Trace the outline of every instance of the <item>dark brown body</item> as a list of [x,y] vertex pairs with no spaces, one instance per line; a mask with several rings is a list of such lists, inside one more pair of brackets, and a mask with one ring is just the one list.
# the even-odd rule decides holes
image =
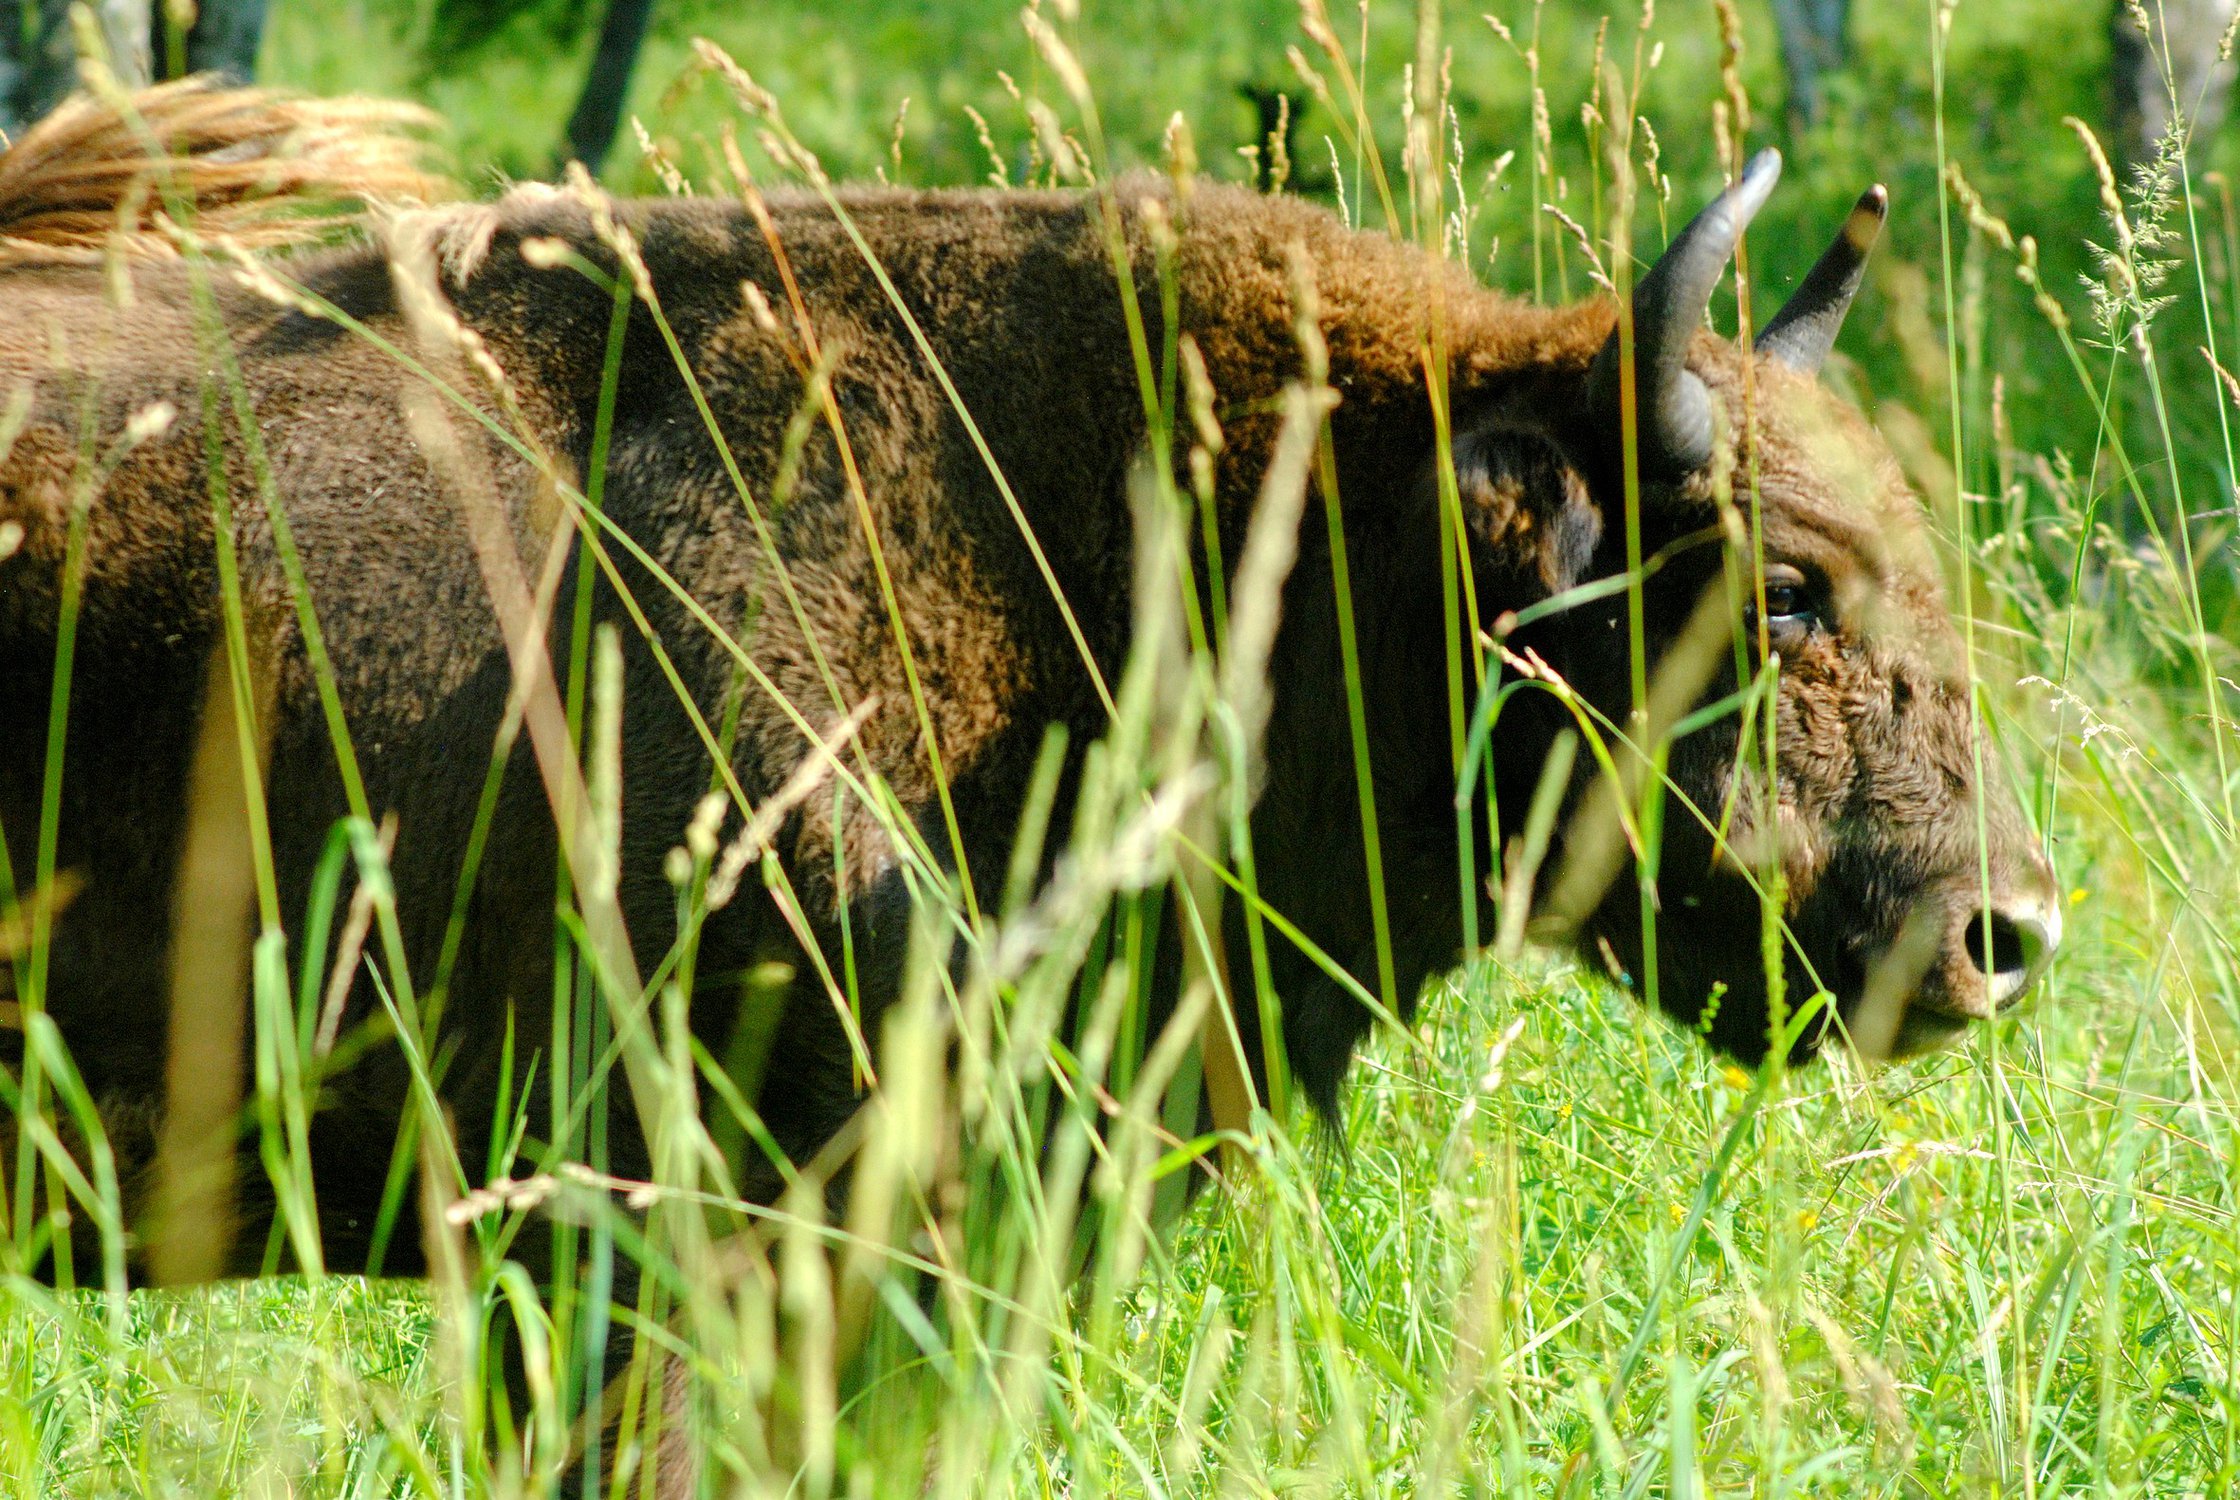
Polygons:
[[[1430,410],[1420,349],[1434,302],[1442,319],[1481,620],[1623,567],[1601,428],[1583,415],[1587,373],[1612,324],[1608,305],[1536,311],[1306,205],[1204,186],[1182,214],[1181,322],[1203,351],[1228,438],[1220,479],[1225,557],[1235,560],[1277,426],[1274,399],[1299,370],[1286,260],[1297,243],[1312,261],[1338,405],[1332,416],[1401,997],[1456,961],[1463,936]],[[136,1166],[162,1101],[167,938],[185,775],[219,623],[201,418],[208,361],[181,266],[142,264],[121,311],[91,269],[0,270],[0,391],[35,389],[31,422],[0,470],[0,516],[25,526],[22,552],[0,564],[0,815],[19,890],[31,877],[68,499],[90,410],[102,453],[135,410],[164,399],[180,414],[168,433],[126,454],[93,499],[64,774],[59,865],[85,880],[55,931],[49,1003]],[[1792,917],[1823,978],[1847,1000],[1925,891],[1972,912],[1979,827],[2002,889],[2046,877],[2003,792],[1978,820],[1969,714],[1913,502],[1865,428],[1801,379],[1764,371],[1767,538],[1828,581],[1829,625],[1784,675],[1781,760]],[[423,456],[405,412],[414,377],[364,339],[228,284],[217,296],[324,629],[373,812],[396,814],[398,904],[416,975],[434,964],[511,673],[454,481]],[[1051,723],[1080,751],[1106,724],[1088,672],[986,464],[858,251],[820,202],[789,198],[772,210],[818,342],[836,353],[835,392],[902,613],[979,888],[1001,879],[1030,770]],[[1127,489],[1147,432],[1096,199],[1071,195],[851,193],[846,207],[924,330],[1021,505],[1108,681],[1129,651],[1134,540]],[[820,730],[877,696],[858,743],[942,861],[955,863],[859,514],[829,429],[812,429],[798,486],[771,524],[795,592],[784,593],[666,346],[642,305],[630,313],[604,498],[606,513],[729,631]],[[1266,897],[1373,989],[1375,953],[1319,498],[1286,591],[1255,843]],[[766,239],[737,206],[667,201],[631,211],[653,284],[758,504],[768,503],[805,358]],[[542,442],[578,474],[587,466],[611,301],[579,273],[527,264],[521,242],[556,235],[613,269],[581,206],[539,194],[430,225],[458,313],[505,370]],[[449,1001],[447,1094],[468,1163],[480,1163],[509,1011],[523,1059],[550,1034],[556,847],[527,742],[515,749]],[[256,649],[279,665],[267,787],[281,893],[291,925],[345,798],[245,445],[224,439]],[[675,901],[661,868],[711,781],[704,746],[625,610],[603,589],[596,609],[626,643],[623,911],[642,963],[671,942]],[[1692,1021],[1715,980],[1728,988],[1711,1034],[1746,1056],[1766,1045],[1757,899],[1678,818],[1664,871],[1664,1005]],[[901,972],[910,898],[875,819],[843,805],[845,889],[835,889],[829,788],[788,824],[778,846],[822,944],[835,956],[843,902],[868,1007],[890,999]],[[331,1083],[313,1130],[328,1265],[360,1261],[406,1088],[397,1049],[379,1046]],[[796,1160],[816,1150],[856,1107],[848,1050],[826,997],[797,984],[760,1106]],[[1330,1101],[1368,1012],[1282,943],[1273,952],[1291,1062],[1314,1097]],[[725,1035],[744,969],[799,950],[750,877],[750,890],[708,923],[695,1025]],[[1558,614],[1519,638],[1622,718],[1626,689],[1623,599]],[[415,348],[381,255],[367,249],[290,264],[286,272],[399,348]],[[622,567],[703,715],[721,722],[735,664],[643,568]],[[763,691],[746,688],[732,763],[751,799],[775,792],[809,754],[798,725]],[[1503,718],[1493,757],[1502,809],[1521,815],[1559,718],[1537,698]],[[492,444],[484,454],[529,573],[540,566],[553,515],[526,465]],[[1720,567],[1714,547],[1669,567],[1650,592],[1652,646],[1671,638]],[[1702,529],[1712,506],[1700,479],[1650,489],[1646,549]],[[1732,724],[1685,745],[1675,765],[1700,804],[1717,806],[1734,767]],[[1587,923],[1629,971],[1641,967],[1630,876]],[[1926,1035],[1976,1012],[1961,979],[1931,972]],[[1744,356],[1704,340],[1702,378],[1732,404]],[[1142,221],[1129,224],[1144,307],[1159,307]],[[750,280],[779,305],[775,330],[741,296]],[[361,982],[349,1021],[378,1004]],[[624,1128],[614,1165],[637,1165]]]

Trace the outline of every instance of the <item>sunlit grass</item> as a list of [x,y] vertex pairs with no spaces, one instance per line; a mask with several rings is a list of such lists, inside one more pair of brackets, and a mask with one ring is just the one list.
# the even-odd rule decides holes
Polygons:
[[[1725,1488],[1777,1473],[1783,1492],[1855,1493],[1911,1480],[1942,1493],[1977,1493],[2011,1475],[2009,1292],[2024,1290],[2039,1484],[2085,1488],[2103,1452],[2119,1492],[2196,1493],[2223,1464],[2221,1329],[2229,1315],[2231,1181],[2171,1026],[2143,985],[2075,984],[2007,1038],[2004,1083],[2021,1163],[2013,1192],[2031,1262],[2010,1278],[1988,1131],[1993,1099],[1980,1050],[1886,1072],[1869,1085],[1842,1066],[1797,1077],[1737,1161],[1725,1192],[1687,1245],[1676,1239],[1703,1170],[1746,1098],[1750,1081],[1612,995],[1537,964],[1513,975],[1485,967],[1429,1000],[1420,1026],[1437,1062],[1388,1044],[1371,1046],[1348,1096],[1343,1143],[1311,1134],[1258,1210],[1203,1200],[1177,1230],[1171,1261],[1127,1293],[1113,1331],[1108,1428],[1091,1448],[1111,1484],[1136,1490],[1142,1461],[1170,1493],[1199,1493],[1240,1465],[1220,1445],[1243,1445],[1263,1482],[1346,1476],[1378,1489],[1419,1485],[1440,1444],[1451,1441],[1454,1478],[1547,1493],[1596,1442],[1596,1404],[1613,1361],[1640,1329],[1650,1288],[1673,1276],[1651,1325],[1648,1359],[1616,1424],[1625,1470],[1665,1486],[1674,1371],[1688,1384],[1687,1435],[1705,1481]],[[394,1432],[443,1448],[445,1394],[430,1354],[438,1313],[419,1284],[283,1280],[135,1297],[126,1348],[110,1346],[88,1293],[36,1310],[23,1298],[0,1324],[0,1455],[42,1495],[147,1492],[208,1481],[211,1493],[254,1493],[286,1476],[297,1494],[388,1494],[401,1477]],[[2130,967],[2088,902],[2077,969]],[[1133,1388],[1205,1401],[1202,1438]],[[1458,1369],[1494,1348],[1506,1352],[1496,1379],[1479,1370],[1458,1389]],[[898,1483],[908,1462],[873,1466]]]

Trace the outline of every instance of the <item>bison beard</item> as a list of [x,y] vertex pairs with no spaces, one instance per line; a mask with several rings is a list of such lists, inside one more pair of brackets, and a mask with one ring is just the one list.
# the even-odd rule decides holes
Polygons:
[[[663,952],[677,927],[663,860],[709,785],[710,760],[671,671],[709,724],[737,712],[732,771],[757,803],[786,786],[811,751],[774,693],[748,688],[693,611],[747,642],[760,673],[823,734],[873,702],[851,749],[884,778],[938,860],[989,881],[1008,864],[1021,797],[1050,724],[1071,736],[1055,828],[1107,717],[1081,647],[1112,682],[1131,649],[1131,477],[1147,438],[1098,198],[1067,193],[848,191],[842,202],[977,424],[1009,498],[850,234],[819,199],[773,197],[768,231],[739,206],[688,200],[620,205],[688,363],[752,492],[767,497],[818,354],[849,444],[814,423],[764,537],[644,304],[629,310],[603,500],[612,527],[683,587],[691,608],[616,545],[659,655],[611,588],[593,606],[623,639],[621,912],[639,954]],[[1645,601],[1651,654],[1665,659],[1710,591],[1723,627],[1685,706],[1718,697],[1779,652],[1777,815],[1740,776],[1732,718],[1675,748],[1674,791],[1734,834],[1722,845],[1677,809],[1653,885],[1612,863],[1567,917],[1588,957],[1645,981],[1644,892],[1657,907],[1660,1002],[1745,1058],[1768,1044],[1760,892],[1778,867],[1795,936],[1782,960],[1791,1007],[1824,985],[1884,1052],[1924,1044],[2015,999],[2057,936],[2047,872],[1993,763],[1976,747],[1964,671],[1915,503],[1878,439],[1813,382],[1882,214],[1875,194],[1754,352],[1703,332],[1705,301],[1778,165],[1761,159],[1644,277],[1631,316],[1644,552],[1664,558]],[[1176,226],[1180,321],[1216,391],[1226,436],[1216,479],[1221,555],[1238,558],[1298,357],[1289,266],[1311,265],[1337,403],[1328,424],[1352,578],[1398,998],[1457,963],[1463,941],[1435,444],[1423,352],[1438,307],[1477,617],[1487,623],[1623,569],[1627,366],[1607,300],[1542,310],[1479,288],[1460,270],[1294,200],[1132,179],[1117,186],[1141,306],[1160,308],[1145,200]],[[30,244],[0,274],[0,392],[31,391],[28,421],[0,465],[0,521],[22,529],[0,572],[0,814],[18,892],[30,888],[72,496],[90,497],[56,861],[80,889],[54,927],[46,1001],[96,1097],[120,1124],[161,1111],[169,898],[183,835],[182,791],[221,625],[203,423],[207,351],[188,271],[160,257],[135,263],[129,306],[105,298],[100,268]],[[425,385],[364,337],[223,279],[218,308],[316,606],[372,811],[394,815],[397,920],[416,975],[442,952],[483,766],[515,678],[454,481],[411,415]],[[1373,991],[1379,981],[1327,541],[1312,517],[1284,591],[1255,843],[1266,900]],[[407,223],[543,446],[580,474],[589,465],[613,300],[551,246],[625,275],[585,200],[540,190]],[[533,755],[518,745],[506,769],[449,991],[445,1093],[467,1162],[483,1160],[508,1023],[521,1059],[548,1046],[557,848]],[[253,640],[272,675],[266,789],[279,887],[292,919],[348,800],[247,444],[219,432]],[[839,965],[843,919],[867,1011],[895,999],[911,923],[910,891],[878,821],[822,789],[776,839],[814,941]],[[327,1267],[362,1266],[409,1077],[396,1048],[377,1046],[327,1083],[310,1131]],[[781,1015],[759,1104],[783,1151],[800,1161],[831,1140],[859,1103],[851,1049],[823,992],[800,982]],[[1622,725],[1631,706],[1624,596],[1610,593],[1543,616],[1502,642]],[[1291,1068],[1327,1111],[1370,1014],[1294,946],[1269,951]],[[771,904],[742,896],[702,933],[693,1023],[720,1053],[736,1017],[739,975],[773,957],[812,967]],[[358,248],[290,261],[285,274],[396,348],[419,348],[383,253]],[[1566,714],[1537,692],[1501,719],[1490,756],[1503,844],[1515,834]],[[553,506],[517,453],[470,442],[532,576],[553,534]],[[851,480],[861,481],[955,802],[951,843]],[[1581,769],[1543,891],[1592,865],[1592,779]],[[1763,549],[1723,550],[1721,474],[1757,474]],[[270,1205],[245,1206],[232,1269],[254,1270]],[[177,420],[126,450],[111,440],[158,400]],[[614,1170],[642,1173],[644,1149],[618,1109]],[[1152,1006],[1171,1009],[1179,958],[1170,923]],[[345,1031],[381,1008],[362,975],[340,1017]],[[119,1131],[143,1196],[150,1127]],[[1077,618],[1078,639],[1021,532],[1022,517]],[[417,1257],[409,1209],[387,1268]],[[1494,838],[1481,828],[1469,867],[1494,868]],[[118,454],[98,478],[79,473],[79,452]],[[774,1193],[777,1170],[752,1160],[749,1190]],[[797,285],[815,355],[780,292]],[[1238,1016],[1257,1066],[1257,1017]]]

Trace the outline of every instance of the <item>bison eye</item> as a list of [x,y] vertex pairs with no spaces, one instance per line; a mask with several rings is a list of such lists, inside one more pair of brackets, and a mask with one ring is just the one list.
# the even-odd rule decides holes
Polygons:
[[[1791,649],[1821,623],[1815,594],[1800,571],[1783,565],[1767,567],[1763,585],[1765,620],[1769,636],[1775,644]],[[1755,624],[1757,604],[1753,599],[1746,611],[1751,623]]]
[[1774,624],[1807,616],[1812,612],[1806,587],[1800,583],[1773,582],[1769,580],[1764,588],[1765,610],[1769,623]]

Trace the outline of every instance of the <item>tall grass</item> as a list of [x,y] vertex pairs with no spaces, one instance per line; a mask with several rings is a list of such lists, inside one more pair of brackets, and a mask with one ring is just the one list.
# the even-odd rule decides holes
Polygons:
[[[2070,935],[2039,1003],[1940,1057],[1871,1073],[1849,1059],[1747,1075],[1567,965],[1517,948],[1518,915],[1402,1029],[1379,923],[1378,1030],[1327,1128],[1282,1087],[1249,1098],[1230,1007],[1271,1006],[1265,948],[1296,936],[1255,890],[1245,802],[1258,754],[1272,590],[1312,504],[1342,542],[1312,318],[1256,525],[1225,589],[1190,572],[1187,539],[1211,498],[1174,484],[1219,437],[1190,352],[1131,303],[1139,390],[1158,461],[1138,484],[1137,643],[1067,827],[1050,818],[1058,745],[1021,798],[1023,852],[1008,871],[944,868],[840,732],[795,797],[852,799],[888,822],[917,899],[911,983],[859,1050],[870,1103],[851,1132],[852,1190],[836,1218],[825,1191],[835,1160],[800,1163],[774,1205],[744,1203],[733,1179],[761,1060],[709,1055],[686,1029],[696,926],[718,894],[761,873],[785,910],[783,868],[679,828],[677,950],[618,951],[611,926],[620,765],[619,644],[576,601],[634,545],[602,512],[603,471],[549,475],[567,527],[543,560],[479,549],[518,673],[493,763],[527,730],[566,846],[555,1014],[557,1088],[553,1119],[496,1134],[543,1144],[460,1162],[428,1049],[449,973],[410,974],[385,896],[379,814],[358,795],[314,893],[257,891],[248,1115],[281,1202],[288,1278],[122,1297],[116,1185],[55,1119],[100,1140],[38,983],[54,814],[33,832],[35,888],[1,893],[31,1059],[6,1094],[23,1125],[8,1229],[17,1266],[50,1240],[58,1204],[101,1221],[105,1265],[0,1282],[0,1470],[17,1494],[549,1494],[575,1417],[612,1381],[614,1493],[679,1424],[710,1493],[836,1493],[2215,1494],[2240,1477],[2240,1169],[2230,1044],[2240,1017],[2231,767],[2232,461],[2215,329],[2240,325],[2230,208],[2176,155],[2132,185],[2051,121],[2032,158],[2098,218],[1993,160],[1950,117],[2001,85],[1969,83],[1968,17],[2003,36],[2025,6],[1914,6],[1902,43],[1871,16],[1860,75],[1927,74],[1928,131],[1877,137],[1911,206],[1846,368],[1921,487],[1968,630],[1987,737],[2039,818],[2067,894]],[[1586,291],[1589,256],[1622,286],[1715,171],[1749,144],[1763,28],[1667,5],[1653,21],[1528,5],[1493,28],[1382,8],[1310,20],[1300,46],[1333,200],[1550,299]],[[406,1286],[321,1275],[300,1124],[329,1053],[322,962],[338,916],[346,954],[370,953],[416,1061],[416,1110],[390,1179],[428,1211],[432,1277]],[[1019,104],[983,131],[1007,176],[1105,184],[1131,159],[1186,160],[1192,134],[1148,131],[1104,22],[1051,9],[1016,34]],[[771,141],[755,175],[808,182],[879,157],[889,134],[773,66],[746,77],[648,120],[678,139],[743,106]],[[542,463],[532,431],[484,388],[434,296],[414,306],[422,447],[440,456],[469,528],[489,523],[473,427]],[[1460,545],[1447,546],[1448,684],[1458,780],[1474,781],[1488,671]],[[255,772],[258,672],[231,582],[221,790]],[[1163,1036],[1140,1035],[1146,956],[1168,923],[1185,932],[1186,1004]],[[1827,187],[1872,152],[1830,131],[1802,142],[1798,216],[1829,226]],[[648,1182],[605,1175],[606,1110],[635,1107],[652,1152]],[[1821,236],[1758,236],[1738,305],[1803,264]],[[1502,105],[1453,86],[1447,47],[1508,61]],[[207,429],[253,448],[257,430],[219,359]],[[562,1282],[540,1290],[506,1256],[522,1234],[553,1235]],[[352,81],[339,53],[283,31],[288,64],[328,86]],[[616,228],[615,336],[633,304],[662,319]],[[1221,1143],[1195,1136],[1201,1086],[1233,1092]],[[497,1378],[498,1331],[523,1349],[525,1411]],[[788,480],[733,471],[742,505],[782,505]],[[336,29],[360,53],[396,19],[358,7]],[[812,367],[796,435],[840,417]],[[1228,902],[1245,903],[1250,952],[1212,942]],[[610,1321],[637,1334],[626,1369],[596,1363]],[[930,152],[920,174],[976,179],[989,164]],[[1635,716],[1586,752],[1657,722],[1645,666]],[[634,1303],[609,1306],[618,1261],[646,1272]],[[1631,815],[1673,816],[1634,767]],[[716,764],[734,722],[694,720]],[[1039,889],[1033,852],[1050,841],[1068,853]],[[850,1003],[854,957],[817,982]],[[1358,756],[1362,684],[1343,628]],[[406,300],[430,278],[398,242]],[[349,733],[319,663],[337,753]],[[751,678],[752,638],[720,642]],[[337,911],[346,867],[366,905]],[[722,164],[703,191],[746,186]]]

